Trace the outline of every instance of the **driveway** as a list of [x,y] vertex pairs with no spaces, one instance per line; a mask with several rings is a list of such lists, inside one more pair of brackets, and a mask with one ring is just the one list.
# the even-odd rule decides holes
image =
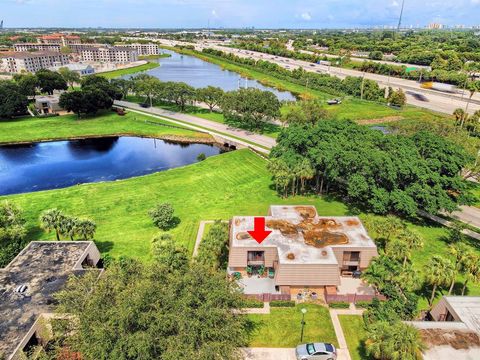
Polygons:
[[295,353],[295,349],[291,348],[244,348],[241,350],[244,355],[244,360],[296,360]]

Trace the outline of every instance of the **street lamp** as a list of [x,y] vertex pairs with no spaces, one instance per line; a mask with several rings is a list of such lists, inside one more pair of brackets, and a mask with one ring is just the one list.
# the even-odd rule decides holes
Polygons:
[[303,342],[304,328],[305,324],[306,324],[304,320],[305,316],[306,312],[307,314],[307,310],[306,308],[302,308],[301,310],[302,314],[301,329],[301,337],[300,341],[301,343]]

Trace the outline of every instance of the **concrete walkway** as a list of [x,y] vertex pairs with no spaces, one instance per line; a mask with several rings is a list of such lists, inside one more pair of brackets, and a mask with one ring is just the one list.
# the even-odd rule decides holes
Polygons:
[[[431,220],[450,228],[454,226],[453,225],[452,222],[443,218],[433,215],[427,213],[422,211],[419,211],[420,215],[430,219]],[[477,240],[480,240],[480,234],[471,230],[467,229],[462,229],[462,233],[473,238]]]
[[361,309],[356,309],[351,305],[351,309],[329,309],[330,314],[335,332],[339,346],[337,350],[338,352],[337,360],[351,360],[351,359],[346,341],[338,316],[339,315],[352,315],[361,316],[365,310]]
[[[236,138],[242,139],[264,147],[269,149],[276,145],[276,140],[267,136],[236,128],[231,127],[227,125],[187,114],[175,112],[154,107],[150,108],[143,108],[138,104],[130,102],[117,100],[114,104],[123,107],[159,117],[164,120],[171,121],[171,119],[179,121],[178,122],[172,121],[180,125],[192,128],[201,131],[222,136],[224,136],[224,134],[233,136],[232,141],[238,141]],[[256,146],[246,142],[245,147],[254,147]],[[265,148],[257,148],[265,153]]]

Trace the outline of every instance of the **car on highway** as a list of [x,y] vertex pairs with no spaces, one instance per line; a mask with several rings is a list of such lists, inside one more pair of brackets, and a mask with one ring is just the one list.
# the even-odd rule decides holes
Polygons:
[[329,343],[308,343],[306,344],[302,344],[297,346],[295,352],[297,360],[337,360],[337,352],[335,346]]

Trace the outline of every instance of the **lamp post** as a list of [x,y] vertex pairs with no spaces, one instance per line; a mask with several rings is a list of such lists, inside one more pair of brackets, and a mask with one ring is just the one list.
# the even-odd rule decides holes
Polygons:
[[304,328],[305,324],[306,324],[304,320],[305,316],[306,312],[307,314],[307,310],[306,308],[302,308],[301,310],[302,314],[301,329],[301,337],[300,341],[301,343],[303,342]]

